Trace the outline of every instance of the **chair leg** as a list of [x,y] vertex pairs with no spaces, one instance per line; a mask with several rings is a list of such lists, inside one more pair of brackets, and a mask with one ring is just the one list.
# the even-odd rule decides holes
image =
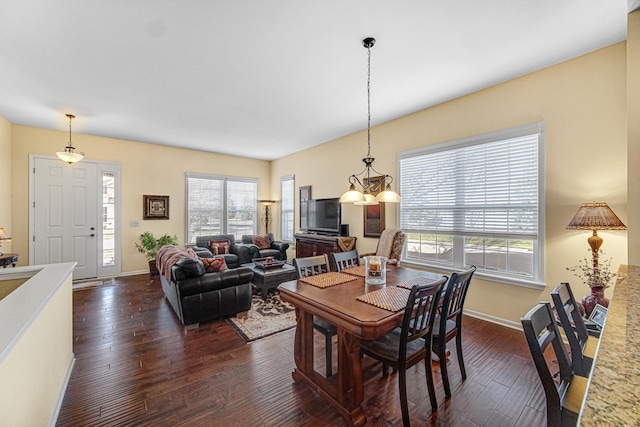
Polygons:
[[457,355],[461,373],[462,379],[464,380],[467,378],[466,371],[463,358],[461,333],[460,328],[456,337]]
[[449,381],[447,368],[446,363],[445,347],[441,347],[443,348],[439,348],[439,352],[437,354],[440,360],[440,367],[442,379],[446,397],[449,398],[451,397],[451,391]]
[[328,378],[333,375],[332,374],[332,336],[330,333],[326,333],[328,334],[325,334],[325,345],[326,367],[326,377]]
[[406,383],[406,370],[402,369],[399,369],[398,381],[399,385],[399,391],[401,407],[402,417],[404,427],[410,426],[410,421],[409,416],[407,396]]
[[432,411],[437,411],[437,398],[435,392],[434,380],[433,375],[432,366],[430,357],[425,357],[425,368],[427,385],[432,408]]

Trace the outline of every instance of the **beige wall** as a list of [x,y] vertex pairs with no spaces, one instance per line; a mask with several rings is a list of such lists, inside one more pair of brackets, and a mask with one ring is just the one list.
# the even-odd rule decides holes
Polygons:
[[630,213],[627,224],[628,228],[628,240],[629,264],[640,265],[640,169],[637,164],[640,157],[640,38],[640,9],[628,15],[627,37],[627,110],[628,132],[628,154],[627,158],[628,166],[628,208]]
[[[2,323],[4,328],[20,328],[15,323],[25,318],[24,327],[7,349],[3,348],[6,353],[0,363],[0,426],[47,426],[56,421],[53,417],[62,401],[73,363],[73,321],[71,264],[57,264],[58,267],[30,279],[23,287],[30,286],[29,290],[20,289],[22,296],[11,302],[23,312],[10,314],[13,324]],[[59,275],[60,271],[66,272],[64,278]],[[4,302],[12,298],[11,294]]]
[[[11,199],[12,195],[11,174],[11,151],[12,153],[11,124],[6,119],[0,116],[0,154],[0,182],[0,210],[0,227],[3,227],[8,236],[12,237],[12,226]],[[3,243],[0,248],[0,252],[8,253],[13,251],[11,243]]]
[[[595,200],[607,202],[623,221],[627,223],[627,198],[626,61],[626,43],[620,43],[601,50],[384,124],[372,129],[372,154],[376,159],[376,170],[397,176],[396,154],[401,151],[541,121],[546,125],[546,275],[547,289],[540,291],[482,280],[475,280],[466,305],[468,309],[519,324],[519,318],[532,306],[541,300],[548,300],[551,289],[561,281],[572,281],[577,295],[588,293],[589,288],[566,271],[566,267],[574,265],[588,253],[587,239],[590,233],[564,230],[581,203]],[[274,161],[272,165],[272,188],[282,175],[296,174],[296,186],[311,185],[313,197],[339,197],[347,188],[347,175],[360,171],[363,165],[360,159],[366,154],[366,135],[364,131]],[[627,262],[627,241],[625,232],[600,232],[606,257],[613,257],[613,265]],[[344,205],[343,222],[350,224],[351,234],[358,237],[358,251],[375,249],[376,240],[362,238],[362,207]],[[397,224],[397,210],[392,206],[387,206],[387,228]]]
[[[165,233],[176,234],[181,244],[185,243],[185,173],[200,173],[250,177],[259,179],[258,198],[267,198],[270,193],[270,162],[264,161],[115,139],[73,133],[73,141],[77,151],[85,152],[87,160],[121,162],[122,186],[121,230],[122,234],[122,272],[131,272],[148,270],[146,259],[136,251],[134,244],[142,232],[150,231],[159,236]],[[20,254],[20,265],[28,264],[28,220],[29,216],[28,163],[30,154],[55,155],[56,151],[62,149],[68,140],[68,133],[18,125],[13,125],[12,177],[14,190],[12,211],[13,249]],[[142,220],[142,196],[146,195],[170,195],[170,220]],[[130,222],[139,222],[139,227],[131,227]]]

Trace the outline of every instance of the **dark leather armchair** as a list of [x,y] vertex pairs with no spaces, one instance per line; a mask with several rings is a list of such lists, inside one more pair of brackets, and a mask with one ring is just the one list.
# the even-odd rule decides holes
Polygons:
[[237,268],[243,264],[247,263],[251,263],[254,256],[255,249],[251,248],[251,245],[244,245],[235,241],[235,235],[226,234],[224,235],[218,235],[202,236],[196,237],[196,244],[192,249],[201,257],[210,257],[219,255],[211,252],[210,241],[223,241],[227,240],[229,243],[229,253],[221,254],[225,259],[228,268]]
[[287,260],[287,254],[286,252],[289,247],[289,243],[279,241],[275,241],[272,233],[268,233],[266,236],[268,237],[268,243],[265,243],[261,248],[254,243],[256,237],[264,236],[266,235],[242,235],[242,244],[250,246],[253,258],[257,258],[272,257],[278,260],[285,261]]

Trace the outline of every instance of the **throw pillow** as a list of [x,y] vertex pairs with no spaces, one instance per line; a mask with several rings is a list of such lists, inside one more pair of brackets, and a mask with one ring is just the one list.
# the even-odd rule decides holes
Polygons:
[[252,236],[252,243],[257,246],[259,250],[271,248],[270,247],[270,243],[269,238],[267,234],[264,234],[260,235],[256,235]]
[[213,255],[218,255],[225,254],[229,253],[229,248],[230,244],[229,240],[210,240],[209,243],[209,248],[211,251]]
[[224,271],[228,269],[224,257],[215,257],[213,258],[198,258],[204,265],[205,270],[207,273],[218,272]]

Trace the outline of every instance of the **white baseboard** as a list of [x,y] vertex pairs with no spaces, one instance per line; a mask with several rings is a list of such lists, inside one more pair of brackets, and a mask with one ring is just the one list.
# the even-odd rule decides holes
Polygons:
[[493,316],[483,313],[465,309],[462,312],[466,315],[493,323],[514,329],[522,331],[523,330],[521,324],[519,323]]
[[63,401],[74,366],[76,361],[74,353],[72,353],[59,393],[57,398],[55,407],[48,424],[49,427],[55,427],[57,420]]

